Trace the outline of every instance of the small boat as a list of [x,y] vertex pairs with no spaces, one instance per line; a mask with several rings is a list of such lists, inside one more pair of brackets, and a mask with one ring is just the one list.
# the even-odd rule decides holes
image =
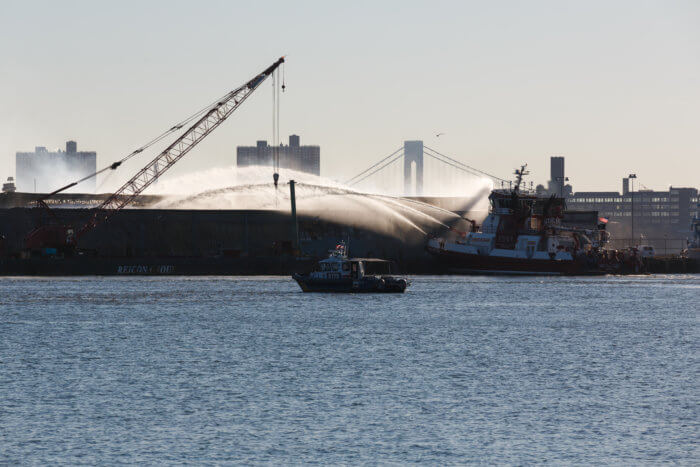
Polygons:
[[355,293],[403,293],[410,283],[406,278],[391,276],[391,262],[386,260],[371,258],[348,258],[345,245],[342,241],[335,249],[330,251],[329,257],[318,262],[312,271],[304,274],[293,274],[293,278],[304,292],[332,292]]

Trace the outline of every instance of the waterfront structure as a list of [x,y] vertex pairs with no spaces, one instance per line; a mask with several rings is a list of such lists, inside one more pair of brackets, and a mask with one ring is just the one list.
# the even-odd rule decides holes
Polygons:
[[[312,145],[300,145],[300,137],[297,135],[289,135],[289,145],[280,145],[279,150],[279,167],[283,169],[289,169],[320,176],[320,146]],[[269,145],[266,140],[259,140],[255,146],[237,146],[237,167],[259,166],[272,167],[274,164],[274,147]]]
[[686,251],[686,256],[696,261],[700,261],[700,200],[698,200],[696,207],[696,212],[690,227],[692,233],[692,237],[688,242],[688,247]]
[[670,187],[668,191],[634,190],[636,174],[632,173],[622,179],[622,192],[614,191],[574,191],[571,185],[565,183],[570,179],[566,176],[564,157],[550,157],[550,179],[546,186],[538,185],[536,192],[539,196],[555,195],[566,199],[567,209],[571,211],[596,211],[609,222],[607,229],[612,235],[611,245],[620,247],[643,243],[649,243],[656,246],[657,250],[669,253],[678,252],[692,234],[689,227],[695,213],[695,208],[698,198],[698,189],[690,187]]
[[[46,147],[37,146],[33,152],[16,152],[16,186],[18,192],[48,193],[67,184],[96,172],[96,151],[78,151],[76,141],[67,141],[65,150],[48,151]],[[85,193],[95,193],[97,179],[93,178],[80,184],[74,191],[79,191]]]
[[[598,192],[577,192],[567,199],[567,205],[569,210],[597,210],[601,216],[609,220],[609,229],[614,233],[615,237],[628,239],[628,243],[639,243],[643,238],[656,240],[657,246],[661,239],[684,239],[690,235],[689,227],[695,214],[695,207],[698,201],[698,189],[689,187],[670,187],[668,191],[639,190],[635,191],[630,190],[630,178],[625,177],[622,184],[622,193],[616,191]],[[680,243],[671,247],[676,250]],[[634,224],[634,235],[631,229]]]

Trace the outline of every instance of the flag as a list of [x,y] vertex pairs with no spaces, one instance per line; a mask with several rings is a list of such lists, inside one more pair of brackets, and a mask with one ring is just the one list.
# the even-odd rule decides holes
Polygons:
[[599,222],[601,223],[606,224],[608,223],[608,219],[604,217],[599,217]]

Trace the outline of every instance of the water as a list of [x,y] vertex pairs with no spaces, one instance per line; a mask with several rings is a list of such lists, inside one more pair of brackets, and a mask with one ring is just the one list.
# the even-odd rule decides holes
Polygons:
[[315,463],[558,463],[699,463],[698,326],[700,275],[593,278],[418,277],[405,295],[303,295],[289,278],[174,278],[0,279],[0,462],[7,463]]

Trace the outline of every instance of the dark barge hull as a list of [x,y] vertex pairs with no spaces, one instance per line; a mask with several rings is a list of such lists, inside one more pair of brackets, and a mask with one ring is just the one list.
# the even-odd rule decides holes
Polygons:
[[607,273],[596,268],[589,268],[586,264],[573,261],[545,260],[536,260],[520,258],[514,258],[474,255],[452,252],[428,247],[427,251],[434,256],[449,272],[459,274],[494,275],[603,275]]
[[84,276],[173,275],[287,275],[309,268],[316,259],[287,257],[251,258],[191,258],[183,257],[139,258],[79,257],[63,258],[32,258],[24,259],[12,258],[0,259],[0,276]]
[[[260,210],[202,210],[126,209],[80,238],[77,251],[67,254],[25,250],[25,235],[38,226],[53,222],[45,210],[33,208],[0,208],[0,275],[118,275],[127,274],[222,275],[274,274],[289,275],[311,269],[313,263],[327,256],[327,251],[335,246],[339,238],[352,238],[353,253],[365,257],[379,256],[395,260],[403,273],[440,273],[431,257],[424,251],[424,236],[418,231],[410,231],[403,237],[379,233],[362,228],[319,219],[315,216],[299,215],[300,248],[294,251],[290,216],[284,212]],[[90,212],[86,209],[65,209],[54,210],[64,225],[79,225]],[[306,260],[300,262],[292,256],[302,254]]]

